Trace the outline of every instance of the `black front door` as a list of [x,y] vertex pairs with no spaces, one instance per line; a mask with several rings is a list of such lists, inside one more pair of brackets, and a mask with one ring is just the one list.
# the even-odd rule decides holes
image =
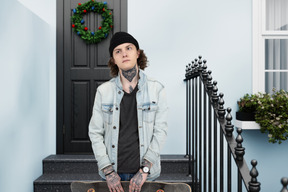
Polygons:
[[[102,83],[110,79],[110,72],[107,63],[109,59],[109,54],[108,50],[109,44],[112,34],[118,31],[127,31],[127,0],[106,0],[108,8],[112,10],[114,27],[106,39],[97,44],[87,44],[76,34],[72,30],[71,17],[73,13],[73,9],[77,7],[78,3],[84,3],[89,0],[57,0],[57,154],[88,153],[92,153],[91,144],[88,135],[88,126],[91,116],[95,93],[98,86]],[[102,18],[99,14],[90,12],[83,17],[88,28],[95,28],[100,26]]]

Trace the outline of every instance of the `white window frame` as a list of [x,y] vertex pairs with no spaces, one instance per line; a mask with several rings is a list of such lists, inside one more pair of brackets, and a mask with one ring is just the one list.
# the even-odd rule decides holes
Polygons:
[[253,27],[253,49],[252,47],[253,55],[253,61],[252,59],[253,65],[253,82],[252,87],[253,93],[264,92],[265,92],[265,72],[273,71],[274,72],[288,72],[288,70],[265,70],[265,39],[288,39],[288,31],[267,31],[266,28],[266,0],[253,0],[253,23],[252,21]]

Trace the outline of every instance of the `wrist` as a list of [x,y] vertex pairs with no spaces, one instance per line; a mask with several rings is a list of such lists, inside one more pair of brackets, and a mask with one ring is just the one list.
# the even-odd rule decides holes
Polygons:
[[150,174],[150,168],[147,166],[141,166],[140,169],[141,172],[145,174]]
[[116,171],[114,170],[111,171],[106,173],[105,172],[105,177],[110,175]]
[[110,165],[106,167],[102,170],[105,175],[108,173],[109,173],[114,170],[112,166],[113,165]]
[[145,159],[144,159],[142,163],[142,166],[147,167],[150,169],[151,169],[152,165],[152,163]]

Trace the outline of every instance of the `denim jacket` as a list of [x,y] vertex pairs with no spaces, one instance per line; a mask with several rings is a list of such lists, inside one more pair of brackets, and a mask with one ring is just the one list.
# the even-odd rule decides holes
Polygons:
[[[140,161],[139,164],[140,166],[145,159],[152,163],[152,167],[148,176],[147,180],[153,180],[159,176],[161,171],[160,160],[160,151],[166,139],[167,133],[167,117],[168,109],[166,99],[166,93],[163,85],[158,82],[147,77],[142,70],[139,70],[139,74],[140,78],[138,84],[138,90],[136,94],[137,106],[137,112],[139,136]],[[95,98],[92,115],[89,126],[89,136],[92,143],[92,147],[98,166],[99,173],[102,178],[105,178],[102,169],[112,164],[114,170],[117,172],[117,161],[118,143],[119,129],[120,103],[124,94],[120,80],[120,74],[118,76],[105,83],[98,87]]]

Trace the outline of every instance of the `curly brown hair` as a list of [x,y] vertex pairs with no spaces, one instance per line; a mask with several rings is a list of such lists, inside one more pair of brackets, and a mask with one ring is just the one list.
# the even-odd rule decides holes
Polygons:
[[[142,49],[139,49],[140,53],[138,59],[137,58],[137,63],[140,69],[144,70],[147,66],[148,61],[147,58],[147,57]],[[118,66],[114,63],[114,60],[112,56],[108,62],[108,66],[110,67],[110,72],[112,76],[112,77],[116,77],[118,74],[119,70]]]

